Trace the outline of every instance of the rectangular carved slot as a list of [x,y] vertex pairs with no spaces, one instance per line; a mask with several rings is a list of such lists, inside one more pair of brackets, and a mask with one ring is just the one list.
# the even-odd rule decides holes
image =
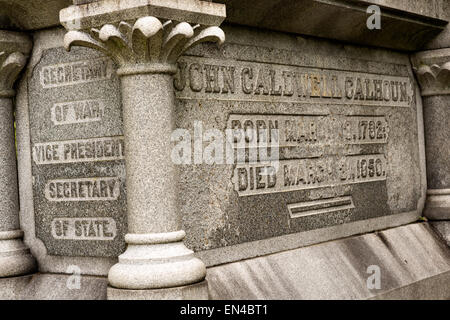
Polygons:
[[298,203],[288,205],[289,214],[291,218],[295,218],[326,213],[349,209],[353,209],[354,205],[351,196],[344,196],[346,197],[341,197],[326,199],[317,200]]

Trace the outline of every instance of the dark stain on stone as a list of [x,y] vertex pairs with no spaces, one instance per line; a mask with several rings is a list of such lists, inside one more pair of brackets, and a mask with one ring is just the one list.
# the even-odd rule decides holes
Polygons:
[[407,261],[402,259],[393,248],[391,244],[383,232],[376,232],[375,234],[381,241],[386,247],[394,258],[402,265],[405,263],[407,264]]
[[392,247],[388,240],[384,234],[380,232],[376,232],[375,235],[379,237],[379,238],[382,242],[388,249],[390,252],[392,249]]

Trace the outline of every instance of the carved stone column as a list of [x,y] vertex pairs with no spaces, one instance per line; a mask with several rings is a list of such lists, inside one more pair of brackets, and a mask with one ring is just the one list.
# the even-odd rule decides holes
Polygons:
[[450,220],[450,145],[449,141],[450,133],[450,48],[445,49],[433,50],[418,53],[413,56],[412,60],[418,81],[421,88],[421,94],[423,98],[424,121],[428,187],[426,204],[424,212],[425,216],[433,220]]
[[[182,243],[186,233],[181,230],[177,196],[177,169],[171,160],[171,134],[174,127],[175,100],[172,75],[176,73],[176,63],[179,56],[189,48],[201,42],[210,41],[222,43],[225,37],[223,31],[218,27],[225,17],[225,9],[223,5],[194,0],[178,1],[174,0],[158,1],[143,0],[127,1],[100,1],[90,4],[69,7],[60,12],[61,23],[69,30],[65,37],[65,45],[68,50],[75,45],[94,48],[112,57],[119,66],[118,73],[121,79],[126,156],[128,233],[125,238],[127,249],[119,258],[119,262],[109,270],[108,299],[177,299],[200,299],[208,297],[205,279],[206,271],[205,265]],[[117,3],[117,7],[110,4]]]
[[36,264],[29,250],[23,242],[23,231],[20,230],[17,174],[13,106],[13,99],[15,95],[13,85],[18,75],[27,62],[27,58],[32,46],[31,41],[25,36],[19,33],[0,30],[0,277],[9,277],[27,274],[35,270]]

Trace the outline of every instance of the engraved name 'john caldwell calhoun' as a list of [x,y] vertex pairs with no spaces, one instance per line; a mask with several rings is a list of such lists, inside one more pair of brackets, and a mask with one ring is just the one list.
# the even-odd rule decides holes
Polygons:
[[185,57],[178,63],[179,69],[174,84],[179,99],[196,99],[205,94],[215,94],[216,99],[233,100],[270,101],[309,102],[313,103],[326,101],[339,104],[379,105],[409,107],[412,95],[412,89],[410,81],[407,77],[403,77],[308,68],[247,62],[220,62],[213,60],[200,60],[190,57]]

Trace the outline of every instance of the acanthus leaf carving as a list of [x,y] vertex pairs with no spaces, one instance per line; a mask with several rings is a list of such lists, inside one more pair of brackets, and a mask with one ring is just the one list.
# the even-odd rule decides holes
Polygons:
[[121,21],[118,25],[106,24],[99,29],[92,29],[88,31],[69,31],[64,38],[65,49],[70,50],[72,46],[82,46],[96,49],[108,55],[121,67],[131,67],[135,65],[155,64],[162,65],[166,64],[170,65],[174,65],[179,57],[187,50],[199,43],[204,42],[214,42],[220,45],[225,41],[225,35],[221,28],[215,26],[203,27],[199,25],[192,25],[186,22],[177,22],[170,20],[164,21],[152,16],[138,18],[133,25]]
[[447,94],[450,94],[450,53],[449,49],[441,49],[437,50],[434,50],[422,52],[415,55],[412,60],[414,65],[413,69],[416,73],[417,79],[421,88],[421,93],[423,96]]

